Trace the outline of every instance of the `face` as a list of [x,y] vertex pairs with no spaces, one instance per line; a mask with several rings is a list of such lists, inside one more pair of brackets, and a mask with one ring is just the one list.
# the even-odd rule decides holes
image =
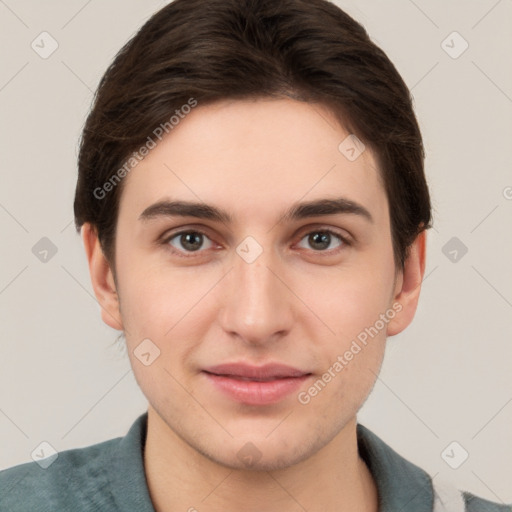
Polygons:
[[[374,157],[368,147],[356,159],[342,142],[349,136],[325,107],[289,100],[236,101],[196,107],[125,179],[118,217],[115,260],[118,304],[103,319],[115,328],[123,328],[134,374],[152,409],[171,430],[198,452],[224,465],[241,469],[246,463],[243,450],[256,452],[252,468],[277,469],[304,460],[328,444],[350,424],[372,388],[382,361],[387,337],[402,329],[410,307],[400,303],[404,274],[395,269],[390,231],[389,206]],[[288,368],[266,366],[280,363]]]

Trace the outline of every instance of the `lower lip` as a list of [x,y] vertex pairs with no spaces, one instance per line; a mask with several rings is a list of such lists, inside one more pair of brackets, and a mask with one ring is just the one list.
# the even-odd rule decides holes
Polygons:
[[203,372],[211,383],[234,400],[250,405],[261,405],[270,404],[278,402],[290,394],[297,391],[304,382],[312,376],[306,375],[299,377],[282,378],[264,382],[260,381],[256,381],[240,380],[232,377],[215,375],[207,372]]

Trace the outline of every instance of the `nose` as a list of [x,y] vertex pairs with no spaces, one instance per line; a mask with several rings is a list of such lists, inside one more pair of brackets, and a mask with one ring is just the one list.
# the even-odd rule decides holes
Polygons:
[[285,267],[270,249],[266,249],[252,262],[238,254],[234,254],[233,267],[226,277],[228,281],[225,286],[219,320],[223,329],[232,337],[236,337],[248,344],[255,345],[265,345],[274,342],[289,333],[294,322],[294,310],[298,302],[290,288]]

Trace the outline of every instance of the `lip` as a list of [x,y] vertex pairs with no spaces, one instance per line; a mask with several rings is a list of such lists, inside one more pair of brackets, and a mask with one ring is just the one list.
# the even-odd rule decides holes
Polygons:
[[268,363],[261,366],[257,366],[244,363],[226,363],[206,368],[203,370],[211,374],[239,377],[243,377],[254,380],[262,379],[261,380],[282,378],[289,377],[299,377],[309,373],[285,364],[277,363]]
[[278,363],[271,363],[261,366],[255,366],[242,363],[228,363],[203,369],[203,373],[211,384],[218,390],[229,396],[233,400],[250,405],[264,405],[278,402],[299,388],[312,374],[290,366]]

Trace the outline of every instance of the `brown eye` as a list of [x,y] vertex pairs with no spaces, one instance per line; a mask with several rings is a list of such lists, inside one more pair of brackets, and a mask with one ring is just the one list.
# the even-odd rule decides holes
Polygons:
[[[305,240],[309,247],[318,252],[335,250],[344,245],[348,245],[348,242],[340,235],[334,231],[325,229],[326,230],[318,230],[307,233],[301,240]],[[337,245],[332,245],[337,241]]]
[[[211,242],[204,233],[197,231],[182,231],[174,234],[171,237],[167,238],[166,243],[172,246],[172,248],[179,252],[198,252],[201,248],[211,248]],[[210,246],[204,247],[204,245],[205,240],[209,240]]]

